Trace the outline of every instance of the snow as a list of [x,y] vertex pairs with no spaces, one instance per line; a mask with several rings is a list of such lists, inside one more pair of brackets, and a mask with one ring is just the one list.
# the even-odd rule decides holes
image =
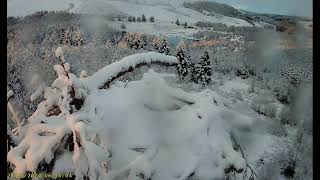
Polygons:
[[10,89],[7,93],[7,100],[9,100],[14,94],[15,93],[11,90]]
[[[154,16],[156,21],[167,22],[175,22],[177,18],[181,22],[194,23],[198,21],[206,21],[224,23],[228,25],[240,26],[238,25],[246,26],[250,26],[250,24],[244,20],[223,16],[220,18],[213,16],[206,16],[201,13],[194,10],[182,7],[181,5],[173,7],[174,6],[150,4],[152,5],[131,3],[120,1],[111,1],[93,0],[88,3],[91,3],[91,6],[97,6],[97,8],[103,4],[106,6],[112,7],[117,10],[126,14],[134,16],[140,16],[145,13],[146,17]],[[95,7],[90,7],[93,8]],[[91,10],[86,10],[89,11]]]
[[57,158],[56,162],[52,171],[54,173],[70,173],[74,172],[74,167],[72,159],[72,153],[68,151],[66,151],[62,153],[62,155],[58,158]]
[[148,0],[141,3],[136,4],[136,1],[93,0],[58,0],[54,1],[48,0],[9,0],[7,8],[8,8],[8,12],[7,16],[24,16],[35,12],[41,10],[68,10],[72,12],[80,13],[89,13],[118,14],[122,13],[134,16],[140,16],[145,13],[146,17],[153,16],[158,20],[166,22],[170,22],[178,19],[182,22],[186,21],[190,23],[194,23],[198,21],[202,21],[219,22],[229,25],[240,26],[238,25],[246,26],[250,26],[250,24],[243,20],[224,16],[222,18],[218,18],[214,16],[206,16],[201,13],[194,10],[182,7],[182,3],[185,1],[170,1],[169,3],[166,1],[152,1]]
[[129,1],[101,0],[59,0],[55,1],[47,0],[29,0],[28,2],[24,0],[12,0],[8,2],[8,16],[24,16],[40,10],[63,10],[76,13],[101,14],[114,15],[123,14],[129,16],[140,16],[144,14],[148,20],[150,16],[154,16],[155,20],[155,23],[147,22],[127,22],[125,19],[121,21],[112,21],[104,20],[98,23],[106,23],[113,27],[121,30],[121,25],[125,24],[127,32],[136,32],[157,35],[176,34],[174,35],[190,36],[198,31],[198,28],[188,28],[186,29],[182,26],[178,26],[174,23],[178,18],[181,23],[186,22],[191,25],[199,21],[218,23],[222,23],[228,26],[253,26],[245,20],[220,15],[218,16],[207,16],[199,12],[182,6],[182,1],[170,1],[169,3],[166,1],[153,1],[147,0],[137,4],[136,1]]
[[87,71],[83,70],[80,72],[79,78],[81,79],[85,79],[84,78],[88,77]]
[[243,92],[248,91],[249,87],[249,85],[245,82],[246,81],[240,78],[237,78],[232,81],[226,81],[223,85],[219,87],[219,90],[229,94],[236,91],[239,91]]
[[[15,172],[34,171],[42,160],[48,163],[53,159],[55,150],[69,134],[78,132],[81,146],[79,146],[74,138],[74,152],[65,151],[57,157],[53,172],[68,172],[75,173],[77,179],[82,179],[84,175],[96,180],[99,177],[103,179],[139,179],[138,177],[151,178],[156,180],[169,179],[184,179],[192,174],[197,178],[203,179],[224,178],[226,168],[233,166],[238,170],[246,168],[246,160],[242,157],[240,152],[234,150],[230,134],[234,133],[243,147],[249,163],[253,163],[264,154],[275,154],[276,145],[282,145],[284,140],[266,133],[266,122],[248,113],[241,112],[237,107],[244,106],[245,102],[233,103],[217,91],[206,89],[200,92],[186,92],[181,89],[169,86],[167,81],[171,78],[177,78],[172,74],[160,74],[151,69],[140,80],[129,82],[126,87],[115,84],[110,86],[108,90],[91,89],[86,96],[86,99],[81,110],[72,114],[66,115],[66,111],[60,115],[44,118],[41,114],[46,113],[45,104],[59,104],[61,100],[55,94],[53,89],[49,88],[44,89],[46,101],[39,105],[38,109],[29,120],[30,124],[26,136],[19,145],[11,150],[8,154],[8,161],[16,165]],[[109,76],[121,67],[125,68],[143,62],[152,62],[156,59],[162,58],[163,62],[176,63],[176,58],[152,52],[134,55],[106,67],[92,76],[81,80],[77,83],[82,83],[92,87],[97,87]],[[238,79],[236,83],[226,82],[223,88],[231,93],[235,88],[245,93],[248,86],[244,80]],[[31,118],[39,118],[48,124],[43,124]],[[64,89],[68,84],[61,83],[58,89]],[[57,80],[66,75],[60,74]],[[143,149],[140,153],[134,149]]]
[[197,27],[193,28],[189,28],[185,29],[183,26],[178,26],[174,23],[178,18],[181,23],[187,22],[191,27],[195,22],[201,21],[226,24],[228,26],[253,26],[244,20],[220,15],[221,16],[207,16],[197,11],[187,8],[182,7],[180,3],[174,5],[170,5],[163,3],[144,3],[138,4],[121,1],[112,1],[96,0],[92,0],[87,2],[87,3],[84,7],[83,5],[81,10],[76,10],[79,12],[84,12],[89,13],[96,12],[104,14],[120,14],[120,12],[127,15],[134,16],[141,16],[143,13],[146,17],[155,16],[155,22],[127,22],[125,18],[123,21],[106,22],[111,26],[118,29],[121,29],[121,24],[125,23],[126,30],[130,32],[136,32],[155,35],[173,35],[190,36],[195,33],[199,30]]
[[32,88],[36,91],[31,95],[30,99],[32,102],[39,98],[44,92],[45,86],[46,88],[45,83],[42,78],[41,78],[39,74],[35,74],[32,78],[31,80],[31,84]]
[[57,58],[61,58],[62,62],[66,61],[64,59],[64,57],[62,47],[59,46],[55,51],[55,55]]
[[[110,160],[112,169],[109,175],[114,174],[118,176],[125,171],[130,169],[129,180],[135,172],[142,172],[147,176],[154,172],[153,178],[158,179],[170,179],[181,178],[188,175],[195,170],[199,175],[205,179],[209,179],[209,177],[223,177],[225,167],[233,163],[236,168],[244,168],[245,165],[241,155],[233,150],[231,141],[228,134],[233,128],[238,128],[238,124],[246,123],[249,127],[252,120],[244,115],[241,119],[234,118],[233,121],[226,120],[221,116],[216,115],[225,112],[224,107],[221,101],[218,106],[213,103],[209,90],[201,93],[187,93],[179,89],[173,88],[167,85],[165,80],[157,73],[150,69],[140,81],[129,82],[126,88],[113,86],[107,91],[103,90],[95,91],[88,95],[82,111],[87,112],[91,112],[95,109],[101,113],[99,120],[91,121],[92,127],[96,123],[101,123],[98,129],[100,140],[106,139],[109,144],[109,149],[112,153]],[[148,152],[150,148],[157,152],[155,156],[149,160],[145,160],[145,154],[141,156],[130,148],[132,147],[146,147]],[[209,173],[203,169],[204,164],[206,168],[215,168],[217,173]],[[207,163],[210,158],[217,165],[211,165]],[[207,128],[211,129],[207,135]],[[184,102],[192,102],[192,105]],[[224,153],[225,159],[221,158]]]
[[43,93],[44,91],[45,85],[43,84],[41,84],[37,89],[31,96],[30,99],[32,102],[39,98]]
[[35,74],[35,76],[34,74],[31,80],[31,85],[33,89],[37,89],[40,85],[41,86],[42,83],[43,85],[43,80],[39,74]]
[[[71,133],[75,134],[74,139],[74,151],[72,157],[72,167],[70,153],[58,157],[54,169],[56,171],[74,171],[77,180],[87,176],[93,179],[100,177],[111,179],[122,177],[126,179],[136,179],[140,176],[157,180],[166,179],[183,179],[193,173],[202,179],[223,178],[225,168],[233,166],[238,170],[245,169],[245,161],[240,154],[233,149],[229,133],[234,130],[247,131],[253,123],[253,119],[245,115],[234,115],[227,118],[225,114],[236,113],[225,108],[223,100],[218,94],[208,89],[201,92],[186,92],[181,89],[170,87],[164,78],[177,78],[173,75],[160,74],[151,69],[138,81],[128,82],[127,86],[112,86],[107,90],[90,90],[80,111],[69,114],[64,100],[59,97],[69,85],[68,83],[57,83],[64,75],[57,70],[60,65],[55,65],[58,76],[51,88],[45,88],[45,101],[39,104],[37,111],[29,119],[30,124],[25,137],[18,146],[12,149],[8,154],[8,161],[17,167],[13,170],[18,173],[36,170],[40,162],[50,163],[54,156],[54,152],[65,140]],[[133,55],[110,65],[88,78],[81,80],[93,87],[99,87],[99,80],[117,71],[121,67],[125,69],[138,63],[159,61],[173,64],[177,62],[176,58],[157,53],[152,52]],[[48,117],[43,116],[53,104],[58,104],[62,112],[60,115]],[[143,153],[134,151],[137,147],[145,149]],[[64,159],[67,164],[61,164]],[[40,120],[47,124],[39,123]],[[209,169],[216,169],[210,172]]]
[[[28,120],[28,124],[21,127],[24,137],[19,144],[8,152],[7,157],[8,161],[15,166],[14,173],[24,173],[28,171],[35,171],[42,162],[49,163],[56,158],[53,172],[72,172],[78,180],[87,176],[91,179],[143,179],[163,180],[185,179],[193,173],[194,179],[223,179],[227,168],[233,167],[239,172],[246,168],[247,163],[252,164],[264,155],[274,156],[278,153],[277,149],[285,148],[285,139],[270,134],[267,130],[271,125],[270,120],[251,109],[250,104],[258,94],[248,94],[249,85],[248,80],[238,78],[227,80],[223,85],[209,84],[205,90],[187,92],[182,89],[174,87],[168,83],[178,79],[174,74],[160,74],[151,69],[143,75],[142,79],[136,81],[126,82],[115,81],[108,89],[100,89],[105,82],[109,81],[118,74],[138,65],[159,62],[171,65],[176,65],[178,61],[176,57],[154,52],[146,52],[132,55],[110,64],[88,78],[85,71],[81,72],[80,79],[70,72],[66,75],[64,70],[69,71],[70,65],[66,62],[62,65],[55,65],[54,69],[58,76],[50,87],[42,87],[34,96],[42,93],[45,100],[39,104],[37,109]],[[76,98],[83,98],[84,102],[81,108],[77,110],[70,106],[71,98],[69,93],[70,87],[74,88]],[[73,152],[69,152],[63,147],[68,137],[73,137],[74,148]],[[244,151],[244,155],[234,149],[234,141],[230,136],[234,134]],[[60,113],[48,117],[47,113],[54,107],[59,108]],[[63,58],[62,48],[57,48],[56,53],[57,57]],[[36,79],[33,84],[42,84]]]
[[9,0],[7,4],[7,16],[23,16],[42,10],[65,10],[69,7],[69,3],[74,3],[78,1],[80,0],[77,0],[30,0]]
[[[35,172],[37,168],[39,163],[44,159],[48,164],[54,156],[53,152],[54,148],[57,148],[62,141],[64,137],[64,135],[67,130],[66,128],[62,126],[50,127],[47,125],[42,124],[38,124],[34,126],[28,132],[26,136],[18,146],[14,148],[9,152],[7,156],[8,160],[16,166],[15,171],[17,173],[23,173],[27,171]],[[45,136],[40,133],[45,132],[52,134],[49,136]]]
[[92,89],[100,87],[106,82],[110,80],[118,74],[119,72],[128,70],[131,67],[135,67],[139,64],[144,63],[156,63],[158,62],[173,65],[177,63],[177,61],[176,57],[172,56],[165,55],[160,53],[152,52],[147,52],[145,53],[135,54],[124,58],[121,60],[111,64],[100,70],[91,76],[86,79],[82,80],[85,87],[89,89]]

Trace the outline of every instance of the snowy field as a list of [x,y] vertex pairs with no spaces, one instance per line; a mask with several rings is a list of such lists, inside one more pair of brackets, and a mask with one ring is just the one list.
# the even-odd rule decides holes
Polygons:
[[181,3],[174,5],[167,3],[159,4],[154,2],[137,4],[133,2],[102,0],[61,0],[53,1],[47,0],[43,1],[37,0],[26,1],[22,0],[12,0],[8,2],[8,16],[23,16],[42,10],[55,10],[59,11],[64,10],[68,10],[71,12],[79,13],[100,14],[110,14],[121,13],[134,16],[139,16],[143,14],[147,16],[152,16],[156,17],[159,22],[173,22],[177,19],[181,19],[182,22],[186,21],[192,23],[199,21],[206,21],[211,22],[224,23],[228,25],[239,26],[251,26],[249,23],[243,20],[224,16],[221,15],[217,17],[213,16],[207,16],[203,14],[188,8],[181,7]]
[[165,3],[161,4],[152,2],[151,4],[145,3],[137,4],[133,2],[102,0],[60,0],[56,1],[46,0],[42,1],[38,0],[24,1],[26,0],[13,0],[8,2],[8,12],[7,16],[23,16],[42,10],[67,11],[77,13],[100,14],[108,15],[123,14],[129,16],[141,16],[143,13],[148,19],[151,15],[155,17],[155,23],[144,23],[114,22],[108,21],[102,22],[109,24],[118,29],[120,29],[121,24],[125,23],[128,31],[133,32],[137,32],[151,34],[169,34],[167,33],[185,35],[191,34],[197,31],[197,29],[186,29],[182,26],[178,26],[174,23],[178,18],[181,23],[188,22],[189,24],[193,24],[199,21],[204,21],[208,22],[221,23],[231,26],[253,26],[244,20],[220,15],[221,16],[208,16],[191,9],[181,7],[181,2],[179,6],[174,3],[174,5]]
[[25,16],[34,12],[43,10],[56,11],[61,11],[68,10],[71,6],[71,2],[75,8],[85,0],[9,0],[11,1],[7,1],[7,16]]

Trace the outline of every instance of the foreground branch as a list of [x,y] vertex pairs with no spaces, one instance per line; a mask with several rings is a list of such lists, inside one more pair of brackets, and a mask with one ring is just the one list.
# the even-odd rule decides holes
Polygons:
[[230,136],[232,140],[234,143],[236,149],[239,150],[240,150],[242,156],[246,163],[246,165],[245,174],[243,178],[244,180],[247,175],[246,173],[248,168],[250,169],[251,173],[251,174],[249,178],[250,180],[254,178],[254,175],[257,179],[258,176],[257,175],[252,168],[248,163],[247,159],[245,157],[242,149],[240,144],[237,141],[233,133],[230,133]]
[[178,62],[176,57],[154,52],[145,52],[147,53],[142,53],[136,54],[126,57],[121,60],[108,65],[94,74],[90,77],[86,79],[83,80],[83,81],[85,85],[88,89],[100,89],[107,88],[110,86],[111,82],[115,80],[129,72],[133,71],[136,68],[138,68],[145,65],[153,64],[157,64],[167,66],[173,66],[177,64]]

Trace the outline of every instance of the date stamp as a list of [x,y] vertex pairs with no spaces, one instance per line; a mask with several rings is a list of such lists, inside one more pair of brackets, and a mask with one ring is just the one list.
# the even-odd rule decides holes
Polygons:
[[72,174],[70,173],[39,173],[32,172],[28,173],[21,173],[23,174],[15,173],[8,173],[8,177],[13,178],[19,178],[17,179],[24,178],[48,178],[52,179],[63,178],[67,179],[72,178]]

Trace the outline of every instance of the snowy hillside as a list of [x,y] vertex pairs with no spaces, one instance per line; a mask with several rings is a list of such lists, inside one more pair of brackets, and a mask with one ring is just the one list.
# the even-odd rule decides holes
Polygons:
[[122,13],[134,16],[139,16],[144,13],[147,17],[151,16],[155,17],[157,21],[162,22],[175,22],[178,18],[182,23],[186,21],[192,23],[199,21],[207,21],[211,22],[224,23],[228,25],[239,26],[250,26],[250,24],[244,20],[228,17],[222,16],[221,18],[203,15],[203,14],[193,10],[179,6],[164,5],[160,4],[158,5],[150,4],[152,5],[144,4],[138,4],[129,2],[117,1],[93,0],[89,0],[91,1],[87,1],[85,5],[81,5],[80,8],[72,10],[75,12],[98,13],[107,14],[113,11],[108,11],[110,10],[122,12]]
[[[253,27],[252,23],[257,27],[262,27],[263,25],[257,22],[251,22],[251,24],[244,19],[226,16],[219,14],[212,16],[183,6],[183,2],[194,2],[191,0],[183,0],[179,1],[165,0],[160,1],[150,0],[132,1],[134,0],[64,0],[52,1],[48,1],[48,3],[43,3],[38,0],[32,0],[27,3],[23,0],[13,0],[8,3],[8,16],[23,16],[42,10],[53,10],[77,13],[81,13],[105,15],[111,17],[121,15],[123,20],[119,21],[112,21],[107,19],[102,21],[100,20],[96,23],[109,25],[116,29],[121,30],[121,26],[124,26],[128,32],[136,32],[157,35],[168,35],[189,36],[199,31],[199,28],[193,26],[198,22],[219,23],[229,26],[244,27]],[[128,16],[139,17],[143,14],[147,18],[147,22],[143,23],[139,22],[128,22]],[[182,24],[186,23],[193,28],[185,28]],[[149,22],[149,17],[154,17],[154,22]],[[180,26],[175,25],[177,20],[181,22]]]
[[37,11],[43,10],[56,11],[60,11],[67,10],[71,7],[75,6],[75,7],[83,3],[85,0],[34,0],[9,0],[11,1],[7,1],[7,16],[25,16],[29,14],[33,13]]
[[49,2],[45,2],[37,0],[26,1],[22,0],[13,0],[8,3],[8,16],[22,16],[41,10],[68,10],[72,12],[82,13],[97,14],[117,14],[121,13],[134,16],[139,16],[144,13],[147,17],[154,16],[159,23],[169,23],[173,22],[177,19],[181,20],[182,22],[186,21],[190,23],[194,23],[198,21],[207,21],[211,22],[224,23],[228,25],[239,26],[252,26],[244,20],[224,16],[218,17],[211,16],[207,16],[194,10],[182,7],[180,3],[173,1],[167,3],[164,1],[146,1],[146,3],[142,2],[131,1],[127,2],[128,1],[94,0],[62,0],[54,1],[46,0]]

